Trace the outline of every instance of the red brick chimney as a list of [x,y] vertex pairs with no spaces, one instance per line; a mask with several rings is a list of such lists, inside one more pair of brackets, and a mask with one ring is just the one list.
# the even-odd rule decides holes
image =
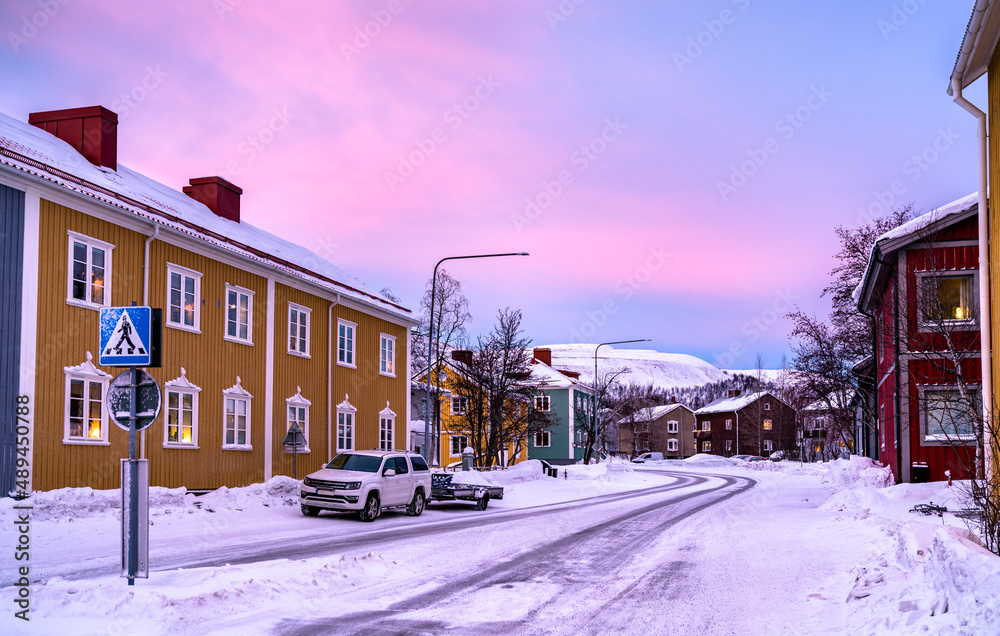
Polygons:
[[183,187],[183,192],[191,197],[207,206],[216,215],[231,221],[240,222],[240,197],[244,190],[220,177],[215,176],[211,177],[195,178],[189,180],[190,185]]
[[118,115],[102,106],[93,106],[80,108],[33,113],[29,114],[29,123],[56,136],[72,146],[91,163],[117,171],[117,135]]
[[728,397],[731,398],[739,397],[741,394],[741,390],[736,389],[732,389],[728,391]]
[[473,352],[470,350],[459,350],[457,349],[452,351],[452,359],[468,366],[472,366]]
[[551,366],[552,363],[551,358],[551,351],[549,348],[537,347],[533,351],[533,356],[535,360],[544,364]]

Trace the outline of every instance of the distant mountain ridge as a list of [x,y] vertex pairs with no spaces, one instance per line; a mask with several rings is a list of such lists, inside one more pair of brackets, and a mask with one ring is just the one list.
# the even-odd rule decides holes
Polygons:
[[[646,349],[616,349],[612,346],[606,345],[600,348],[598,356],[598,375],[602,376],[609,371],[626,367],[630,370],[619,378],[619,383],[653,387],[665,390],[699,386],[724,381],[732,377],[729,372],[721,370],[701,359],[687,354],[667,353]],[[594,374],[594,356],[596,344],[559,344],[537,345],[552,350],[552,367],[578,372],[582,381],[588,385],[592,382]]]

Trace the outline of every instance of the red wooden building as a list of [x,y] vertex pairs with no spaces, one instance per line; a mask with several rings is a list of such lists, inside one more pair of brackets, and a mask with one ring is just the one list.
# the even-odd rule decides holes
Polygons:
[[879,458],[901,482],[947,480],[946,470],[955,478],[966,477],[976,461],[976,432],[981,412],[979,391],[981,382],[979,308],[978,195],[971,195],[917,218],[881,236],[876,243],[856,295],[859,309],[875,318],[875,365],[877,445]]

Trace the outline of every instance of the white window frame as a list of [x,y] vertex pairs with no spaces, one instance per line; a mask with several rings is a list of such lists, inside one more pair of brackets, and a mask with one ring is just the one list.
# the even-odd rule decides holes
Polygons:
[[386,406],[379,414],[379,448],[382,450],[394,450],[394,432],[396,413],[391,410],[388,400]]
[[[198,424],[199,396],[201,388],[189,381],[186,377],[186,369],[181,366],[181,375],[177,378],[164,383],[164,392],[166,392],[163,446],[165,448],[198,449]],[[183,437],[183,423],[181,417],[183,410],[183,396],[190,396],[192,405],[192,427],[191,442],[180,441]],[[169,440],[170,404],[170,394],[176,394],[178,398],[178,441]]]
[[[921,446],[945,446],[964,443],[975,444],[977,435],[962,435],[932,434],[928,432],[929,410],[927,406],[927,393],[952,393],[961,399],[958,385],[928,385],[918,387],[920,415],[921,441]],[[974,394],[976,402],[981,404],[980,384],[970,385],[966,386],[967,391]],[[972,424],[974,429],[981,425],[973,420]]]
[[[253,303],[255,292],[251,290],[227,283],[225,284],[226,304],[225,311],[223,312],[224,328],[223,332],[225,340],[242,344],[253,345]],[[247,337],[243,338],[239,337],[239,328],[241,324],[239,317],[239,310],[238,305],[240,300],[240,296],[247,296]],[[236,329],[236,335],[230,335],[229,331],[230,317],[229,319],[230,301],[230,294],[237,294],[237,314],[235,323]]]
[[[201,302],[201,285],[202,273],[168,262],[167,266],[166,289],[166,314],[165,325],[172,328],[200,334]],[[184,305],[183,300],[185,285],[185,279],[192,279],[194,287],[193,297],[193,325],[184,324]],[[181,277],[180,317],[182,322],[172,322],[172,278],[175,274]]]
[[547,412],[551,411],[551,396],[544,394],[534,396],[534,406],[536,411]]
[[[451,397],[450,410],[451,415],[465,415],[468,410],[468,396],[454,395]],[[462,406],[455,406],[460,405]]]
[[710,420],[706,420],[701,422],[701,431],[711,431],[711,422]]
[[[223,427],[222,450],[252,451],[252,446],[251,434],[252,430],[252,402],[253,396],[242,387],[241,379],[238,375],[235,385],[223,391]],[[238,404],[245,403],[245,440],[242,444],[237,441],[239,429],[236,420],[239,414]],[[230,413],[228,408],[229,399],[233,401],[234,410],[233,443],[227,443],[227,434],[229,430],[228,419]]]
[[[286,399],[286,435],[293,421],[297,422],[305,438],[305,446],[295,449],[294,452],[298,454],[310,453],[309,442],[310,438],[309,431],[309,425],[311,401],[303,397],[301,393],[301,387],[297,386],[296,394]],[[292,453],[294,449],[290,446],[284,446],[286,453]]]
[[763,450],[768,453],[773,452],[773,441],[769,439],[765,439],[763,442]]
[[[67,304],[97,310],[101,307],[111,306],[112,258],[114,245],[79,233],[68,230],[67,294],[66,299]],[[73,296],[74,243],[81,243],[87,247],[85,299],[79,299]],[[93,262],[92,264],[93,249],[102,249],[105,254],[103,289],[103,302],[98,303],[92,302],[93,286],[91,281]]]
[[[288,302],[288,330],[286,337],[288,346],[286,351],[290,354],[306,358],[310,358],[311,309],[295,303]],[[303,319],[306,324],[302,325]],[[304,326],[304,336],[302,333]],[[293,316],[297,317],[294,321]]]
[[732,430],[732,424],[733,422],[731,418],[725,420],[725,430]]
[[725,440],[725,448],[726,452],[732,452],[732,450],[733,440],[729,439]]
[[770,402],[765,402],[764,405],[764,409],[765,411],[769,411],[771,410],[771,406]]
[[770,419],[764,419],[763,422],[763,430],[773,430],[773,421]]
[[550,431],[546,430],[541,431],[536,431],[534,434],[534,446],[537,448],[546,448],[551,447],[551,436]]
[[[916,272],[918,331],[922,332],[933,331],[941,327],[950,329],[965,330],[978,328],[978,313],[975,309],[979,306],[978,269],[962,269],[960,270]],[[925,305],[926,281],[944,279],[947,278],[968,278],[970,287],[970,297],[969,301],[970,317],[963,319],[942,319],[939,324],[935,321],[927,319],[924,311]]]
[[[449,435],[449,457],[461,457],[464,448],[468,447],[468,435]],[[456,441],[462,440],[459,450],[457,454],[455,452]]]
[[[93,364],[91,352],[87,351],[85,361],[77,366],[64,367],[65,381],[64,408],[64,430],[63,443],[77,445],[111,445],[108,441],[108,427],[110,423],[106,403],[107,393],[112,376],[100,370]],[[71,387],[73,381],[83,382],[84,390],[83,396],[84,410],[82,414],[84,430],[82,436],[71,436]],[[101,389],[99,404],[101,412],[100,421],[100,437],[91,437],[87,435],[86,427],[88,419],[88,405],[91,385],[99,385]]]
[[700,451],[704,453],[708,452],[711,452],[711,441],[709,440],[703,440],[701,445],[702,451]]
[[670,452],[677,452],[679,449],[679,444],[677,438],[672,438],[667,440],[667,450]]
[[379,342],[379,374],[383,376],[392,377],[396,377],[396,337],[386,333],[380,333]]
[[[357,369],[356,352],[357,324],[343,319],[337,319],[337,330],[335,334],[337,341],[337,356],[336,360],[338,365]],[[344,343],[341,342],[341,329],[345,330]],[[349,337],[346,335],[349,330]]]
[[673,434],[679,433],[680,427],[680,422],[677,420],[669,420],[667,423],[667,432]]
[[336,436],[336,452],[353,451],[356,447],[356,419],[357,409],[349,401],[349,396],[345,393],[345,398],[343,402],[337,405]]

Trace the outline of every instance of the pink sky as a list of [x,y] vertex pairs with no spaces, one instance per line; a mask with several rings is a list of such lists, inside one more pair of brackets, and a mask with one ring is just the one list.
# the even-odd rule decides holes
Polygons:
[[[7,81],[0,110],[25,121],[29,112],[101,104],[120,113],[119,162],[180,190],[189,178],[220,174],[243,188],[242,219],[315,250],[377,289],[387,286],[414,310],[436,261],[446,255],[527,250],[529,258],[457,263],[447,268],[464,283],[475,320],[473,334],[487,331],[499,307],[522,308],[527,335],[539,343],[649,338],[658,350],[689,353],[738,368],[750,367],[758,350],[772,367],[788,349],[786,321],[770,319],[790,300],[821,314],[828,304],[819,298],[836,246],[833,227],[851,222],[897,179],[906,185],[902,200],[925,212],[975,190],[975,121],[951,102],[944,91],[973,2],[919,5],[911,14],[893,14],[893,2],[850,2],[804,7],[801,3],[718,0],[709,3],[649,2],[359,2],[272,3],[232,0],[180,5],[53,0],[49,13],[37,2],[5,2],[0,9],[6,35],[0,66]],[[732,171],[756,157],[746,181]],[[745,353],[726,359],[734,342]],[[400,168],[401,156],[421,165]]]

